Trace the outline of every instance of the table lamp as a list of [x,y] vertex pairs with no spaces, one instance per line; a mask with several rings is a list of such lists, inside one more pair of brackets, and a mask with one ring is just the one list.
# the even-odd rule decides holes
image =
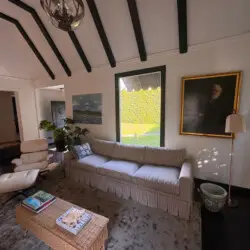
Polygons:
[[236,207],[238,206],[238,202],[236,200],[232,200],[231,195],[231,191],[232,171],[232,166],[234,150],[234,143],[235,135],[236,133],[245,132],[246,130],[246,125],[243,116],[242,116],[234,111],[233,114],[228,115],[226,119],[225,132],[228,133],[232,133],[231,148],[230,160],[229,173],[229,184],[228,199],[227,203],[228,207]]

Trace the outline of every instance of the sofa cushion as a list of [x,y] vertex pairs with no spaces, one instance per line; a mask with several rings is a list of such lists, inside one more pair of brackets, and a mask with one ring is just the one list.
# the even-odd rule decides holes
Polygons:
[[144,161],[144,157],[145,147],[143,146],[127,145],[119,143],[117,143],[114,148],[113,157],[111,158],[124,160],[137,162],[139,163],[143,163]]
[[98,168],[97,172],[103,175],[107,175],[112,177],[124,180],[130,181],[132,177],[139,168],[139,165],[134,162],[125,161],[119,160],[112,160],[105,163]]
[[44,161],[46,161],[48,156],[48,151],[42,151],[38,152],[28,153],[22,154],[20,158],[21,158],[23,164],[28,164]]
[[88,156],[87,156],[81,159],[77,160],[76,159],[76,163],[77,167],[82,168],[88,171],[96,172],[97,170],[101,165],[109,160],[107,157],[95,154],[92,155]]
[[48,149],[48,141],[45,139],[38,139],[34,140],[31,140],[22,142],[20,146],[21,152],[24,153],[35,152],[40,151],[44,151]]
[[152,165],[143,165],[134,175],[134,179],[136,183],[142,186],[148,187],[153,189],[160,190],[166,193],[178,195],[179,193],[179,181],[180,169],[175,167],[171,167]]
[[144,160],[145,164],[149,164],[158,165],[168,166],[181,167],[183,162],[184,162],[186,156],[186,152],[185,149],[179,149],[177,150],[164,148],[158,147],[146,147],[145,152],[145,156]]
[[91,142],[91,149],[92,149],[94,153],[99,154],[110,157],[112,157],[114,149],[114,147],[116,143],[111,141],[107,141],[95,139],[94,138]]

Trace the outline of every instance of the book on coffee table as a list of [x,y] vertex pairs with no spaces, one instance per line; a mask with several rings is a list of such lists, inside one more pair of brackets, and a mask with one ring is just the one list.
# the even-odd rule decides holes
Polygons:
[[56,197],[50,194],[43,191],[39,191],[37,192],[31,196],[30,196],[22,201],[22,205],[28,209],[36,213],[39,213],[53,203],[56,199]]
[[65,229],[75,235],[77,235],[82,228],[91,220],[91,215],[84,210],[86,209],[80,209],[72,207],[68,210],[61,216],[56,220],[56,224],[64,229]]

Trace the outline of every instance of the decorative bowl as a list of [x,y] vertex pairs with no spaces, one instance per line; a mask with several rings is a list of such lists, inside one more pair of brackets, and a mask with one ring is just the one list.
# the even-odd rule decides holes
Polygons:
[[225,189],[218,185],[210,183],[204,183],[200,185],[201,196],[205,205],[206,209],[212,212],[218,212],[224,207],[226,200],[227,196],[227,192]]

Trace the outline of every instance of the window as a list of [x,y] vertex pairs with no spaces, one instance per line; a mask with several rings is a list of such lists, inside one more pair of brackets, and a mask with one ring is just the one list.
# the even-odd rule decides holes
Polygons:
[[117,141],[127,144],[154,146],[164,146],[165,116],[165,66],[156,67],[117,74],[115,75],[116,93],[116,127]]

